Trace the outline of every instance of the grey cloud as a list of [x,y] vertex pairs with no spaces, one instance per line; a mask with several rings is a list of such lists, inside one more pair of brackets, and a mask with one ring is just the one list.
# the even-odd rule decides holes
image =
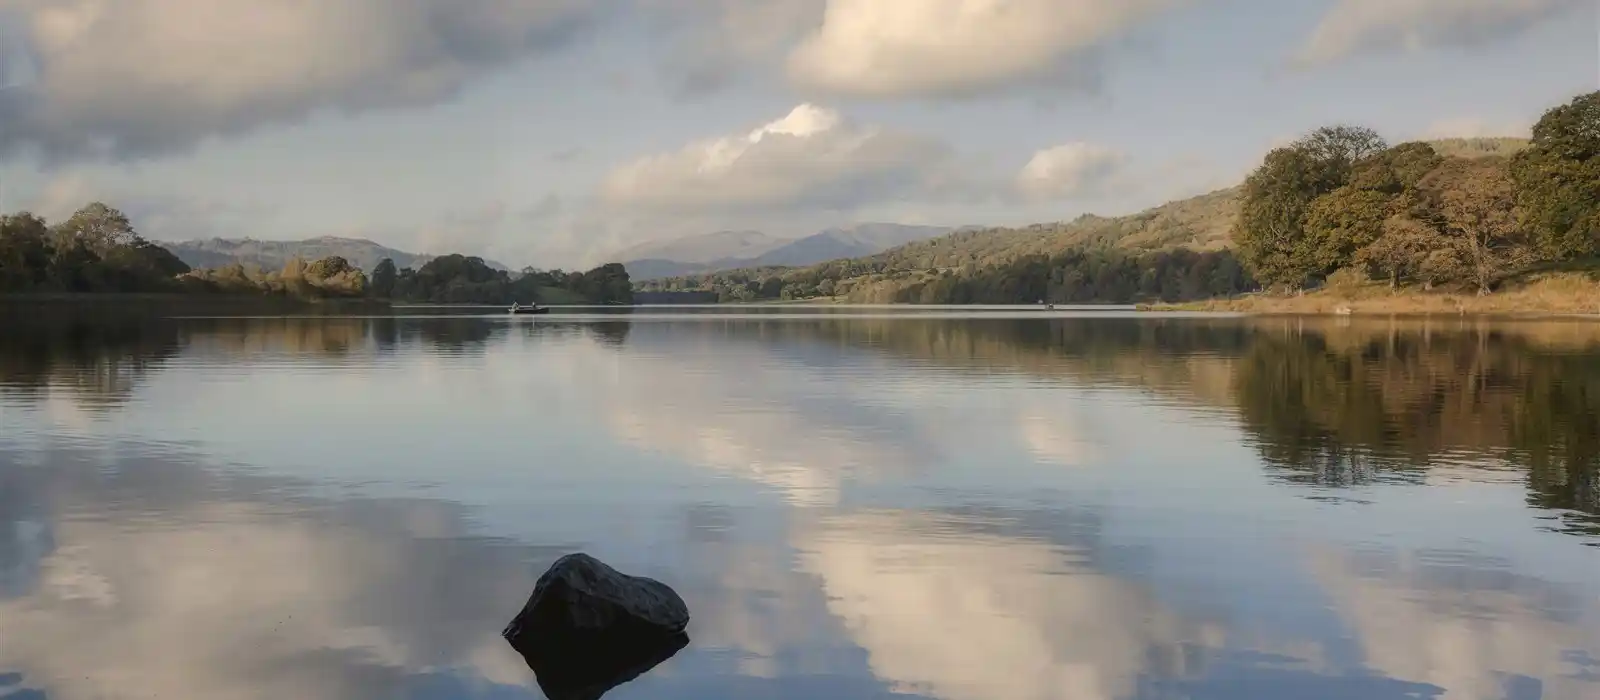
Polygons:
[[928,0],[918,3],[886,3],[879,0],[828,0],[824,23],[795,46],[785,60],[789,76],[796,84],[828,94],[887,99],[914,97],[972,97],[1023,85],[1092,90],[1098,85],[1104,51],[1138,27],[1182,4],[1181,0],[1125,0],[1113,3],[1096,0],[1013,0],[1001,11],[964,0]]
[[131,191],[125,188],[108,186],[82,173],[72,173],[50,180],[33,196],[15,204],[21,209],[34,212],[51,221],[63,220],[86,204],[97,200],[122,209],[142,235],[155,240],[174,241],[213,237],[233,237],[251,234],[277,215],[278,208],[260,202],[215,200],[169,194],[154,194]]
[[28,150],[50,161],[95,157],[124,158],[186,150],[209,136],[241,133],[269,124],[293,123],[325,109],[348,112],[433,104],[451,98],[474,79],[524,57],[562,46],[610,9],[614,0],[417,0],[399,3],[382,0],[326,0],[322,2],[262,3],[245,0],[0,0],[0,12],[14,35],[25,36],[27,52],[38,67],[36,79],[0,92],[0,153]]
[[968,99],[1025,87],[1048,91],[1053,94],[1094,93],[1102,87],[1109,49],[1128,40],[1140,25],[1192,0],[1128,0],[1111,4],[1100,0],[1012,0],[1001,13],[964,0],[927,0],[893,3],[876,0],[637,0],[654,20],[653,29],[676,40],[660,70],[678,97],[692,98],[725,89],[756,76],[779,75],[811,96],[880,99]]
[[1332,62],[1363,51],[1410,51],[1443,47],[1473,47],[1511,38],[1547,21],[1592,5],[1588,0],[1339,0],[1322,18],[1294,60],[1297,65],[1306,66]]

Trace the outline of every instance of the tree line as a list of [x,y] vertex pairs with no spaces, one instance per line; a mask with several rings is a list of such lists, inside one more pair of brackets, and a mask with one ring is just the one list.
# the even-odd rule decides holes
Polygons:
[[191,272],[189,267],[170,252],[140,236],[121,212],[98,202],[87,205],[59,224],[51,225],[42,218],[27,212],[0,216],[0,292],[47,292],[70,293],[114,292],[162,292],[178,289],[177,277]]
[[1370,128],[1340,125],[1321,128],[1289,145],[1270,151],[1244,184],[1233,240],[1242,258],[1256,278],[1276,289],[1292,292],[1316,286],[1340,270],[1387,281],[1393,286],[1413,282],[1427,288],[1450,282],[1488,295],[1504,279],[1538,265],[1587,258],[1600,250],[1600,91],[1548,110],[1535,125],[1529,147],[1509,157],[1466,158],[1441,156],[1428,143],[1410,142],[1392,146]]
[[[1600,91],[1548,110],[1533,128],[1530,140],[1500,139],[1493,149],[1438,149],[1425,141],[1391,145],[1370,128],[1342,125],[1324,127],[1269,153],[1242,186],[1114,219],[1086,215],[1069,223],[961,232],[858,259],[833,261],[804,268],[757,268],[645,281],[640,292],[708,292],[724,302],[834,297],[853,302],[984,303],[1179,301],[1267,289],[1292,292],[1320,286],[1342,270],[1347,277],[1431,288],[1444,284],[1488,294],[1514,274],[1600,256]],[[1178,254],[1185,246],[1206,248],[1225,244],[1232,253]]]
[[123,212],[100,201],[82,207],[65,221],[52,225],[28,211],[0,217],[0,293],[55,293],[78,294],[117,293],[220,294],[277,295],[301,298],[361,297],[366,293],[366,276],[342,258],[330,257],[308,263],[294,258],[282,270],[265,272],[236,263],[216,269],[193,269],[165,248],[142,237]]
[[585,272],[545,271],[528,268],[515,274],[489,267],[481,258],[452,254],[435,258],[416,269],[398,269],[390,258],[380,261],[369,274],[340,256],[330,256],[310,261],[292,257],[280,270],[265,270],[238,262],[211,269],[193,269],[170,251],[143,237],[122,211],[95,201],[56,225],[28,212],[0,216],[0,293],[152,293],[214,295],[272,296],[300,299],[366,298],[431,303],[632,303],[632,285],[625,267],[614,262]]
[[804,299],[835,296],[859,303],[984,304],[1176,302],[1230,296],[1251,291],[1258,286],[1231,250],[1199,252],[1182,248],[1144,253],[1107,248],[1072,249],[1055,255],[1034,254],[999,263],[967,267],[896,270],[883,259],[867,258],[835,261],[801,269],[739,270],[643,282],[641,291],[712,291],[721,302]]
[[633,304],[633,286],[625,267],[619,263],[608,263],[584,272],[527,268],[516,274],[492,268],[482,258],[451,254],[432,259],[418,268],[397,269],[391,259],[385,258],[375,266],[372,278],[373,294],[382,298],[419,303],[496,304],[527,303],[578,303]]

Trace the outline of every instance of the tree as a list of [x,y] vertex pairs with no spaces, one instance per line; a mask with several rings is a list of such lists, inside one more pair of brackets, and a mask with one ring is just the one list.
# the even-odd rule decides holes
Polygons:
[[371,275],[369,291],[374,296],[380,298],[390,298],[393,294],[398,274],[396,266],[391,258],[383,258],[375,266]]
[[138,234],[124,213],[101,202],[93,202],[80,209],[54,229],[58,247],[70,248],[80,245],[99,258],[98,266],[104,284],[121,291],[143,291],[164,288],[177,276],[191,271],[189,267],[169,251],[148,241]]
[[38,288],[47,280],[47,273],[52,253],[49,237],[49,230],[44,220],[26,211],[15,215],[0,216],[0,291],[28,291]]
[[82,240],[92,250],[103,257],[115,249],[121,247],[135,247],[146,242],[137,233],[129,220],[121,211],[100,202],[93,202],[80,209],[67,220],[58,226],[58,230],[69,236]]
[[1264,283],[1299,289],[1319,266],[1306,256],[1302,243],[1304,236],[1304,215],[1316,197],[1331,188],[1316,173],[1316,162],[1308,153],[1294,148],[1279,148],[1268,153],[1261,166],[1247,178],[1243,188],[1240,215],[1233,234],[1234,241],[1254,275]]
[[328,256],[313,262],[305,267],[305,280],[325,294],[340,296],[360,296],[365,293],[368,281],[365,274],[359,269],[350,264],[345,258],[338,256]]
[[1441,242],[1436,230],[1404,212],[1386,218],[1382,225],[1382,235],[1356,253],[1355,261],[1375,269],[1388,277],[1391,288],[1398,287],[1399,280],[1418,271],[1429,251],[1438,248]]
[[[1516,213],[1516,188],[1503,163],[1495,159],[1450,159],[1423,179],[1419,186],[1431,215],[1431,222],[1443,237],[1444,249],[1453,253],[1458,276],[1476,286],[1480,295],[1486,295],[1500,278],[1531,263],[1534,257],[1526,241]],[[1448,261],[1444,256],[1433,256],[1435,267]]]
[[1439,166],[1443,160],[1434,147],[1426,142],[1407,142],[1392,147],[1382,155],[1380,161],[1388,171],[1392,173],[1399,191],[1407,191],[1414,190],[1425,176]]
[[1391,196],[1381,191],[1361,189],[1348,185],[1318,197],[1312,203],[1305,215],[1303,247],[1300,254],[1313,264],[1318,273],[1325,274],[1345,266],[1352,262],[1357,251],[1371,244],[1382,235],[1391,201]]
[[1545,256],[1561,259],[1600,253],[1600,90],[1577,97],[1569,103],[1547,111],[1534,127],[1531,146],[1513,157],[1511,169],[1517,190],[1517,198],[1535,243]]
[[[1338,257],[1337,250],[1346,250],[1345,257],[1355,249],[1343,242],[1325,245],[1323,240],[1307,240],[1306,217],[1317,199],[1348,184],[1356,168],[1384,151],[1386,144],[1376,132],[1366,128],[1340,125],[1320,128],[1286,147],[1272,150],[1245,182],[1240,215],[1232,236],[1245,262],[1263,283],[1298,289],[1309,279],[1330,269],[1330,255]],[[1322,221],[1325,226],[1339,229],[1338,222]],[[1325,227],[1318,235],[1329,233]]]
[[1407,142],[1393,147],[1359,163],[1352,169],[1348,185],[1360,190],[1379,192],[1393,196],[1415,189],[1419,181],[1440,164],[1443,159],[1430,144],[1423,142]]
[[1307,153],[1313,160],[1323,165],[1341,181],[1347,179],[1349,171],[1357,164],[1387,149],[1386,141],[1375,131],[1369,128],[1349,125],[1334,125],[1322,127],[1296,141],[1292,147]]
[[305,275],[314,280],[319,280],[331,278],[355,269],[346,259],[340,256],[328,256],[315,261],[305,268]]

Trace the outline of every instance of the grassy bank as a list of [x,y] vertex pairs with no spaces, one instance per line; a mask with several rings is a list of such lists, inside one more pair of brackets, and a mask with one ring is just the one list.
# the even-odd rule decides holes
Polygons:
[[1266,314],[1335,314],[1347,311],[1351,314],[1406,315],[1469,314],[1527,316],[1585,314],[1600,314],[1600,272],[1538,272],[1508,282],[1493,294],[1481,297],[1472,290],[1439,288],[1427,291],[1418,286],[1391,287],[1384,283],[1349,284],[1290,296],[1260,294],[1187,303],[1140,305],[1140,311],[1206,311]]

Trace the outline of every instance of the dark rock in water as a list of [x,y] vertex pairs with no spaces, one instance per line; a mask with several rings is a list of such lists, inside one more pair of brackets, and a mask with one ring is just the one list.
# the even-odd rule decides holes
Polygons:
[[552,700],[593,700],[614,687],[632,679],[674,655],[689,642],[684,631],[690,618],[685,602],[668,586],[652,579],[626,575],[581,552],[560,558],[538,580],[528,603],[501,633],[536,673],[541,687]]
[[524,608],[502,633],[516,647],[521,643],[537,642],[543,638],[559,638],[563,642],[574,641],[569,637],[619,633],[667,636],[684,630],[689,620],[687,606],[679,595],[663,583],[647,578],[626,575],[586,554],[576,553],[559,558],[536,582],[534,591]]

